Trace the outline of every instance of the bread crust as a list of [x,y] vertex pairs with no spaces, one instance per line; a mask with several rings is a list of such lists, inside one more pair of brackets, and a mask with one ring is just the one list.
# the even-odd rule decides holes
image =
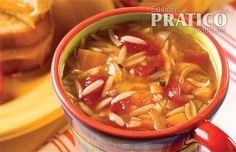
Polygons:
[[[53,39],[54,34],[52,31],[46,38],[37,44],[29,47],[14,49],[14,50],[3,53],[1,53],[3,57],[6,56],[7,58],[2,59],[4,60],[0,60],[0,72],[2,72],[4,74],[9,74],[15,72],[25,71],[29,70],[42,66],[49,54],[50,54],[51,46]],[[13,55],[15,55],[13,58],[9,58],[10,57]],[[18,52],[17,56],[15,53],[15,52]]]

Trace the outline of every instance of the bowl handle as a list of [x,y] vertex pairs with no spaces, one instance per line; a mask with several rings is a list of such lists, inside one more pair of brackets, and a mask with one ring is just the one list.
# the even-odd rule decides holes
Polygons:
[[223,152],[236,152],[236,145],[232,139],[225,133],[220,129],[219,128],[208,121],[206,121],[198,126],[194,131],[193,134],[193,138],[198,142],[206,147],[211,151],[214,152],[218,151]]

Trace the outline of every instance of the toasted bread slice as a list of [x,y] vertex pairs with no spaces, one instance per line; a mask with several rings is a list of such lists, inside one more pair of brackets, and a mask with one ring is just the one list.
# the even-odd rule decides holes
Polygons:
[[43,40],[36,45],[35,45],[28,47],[21,48],[4,51],[1,52],[1,56],[6,57],[1,61],[0,62],[0,68],[2,72],[2,73],[6,74],[10,73],[15,72],[30,70],[37,67],[42,66],[49,53],[50,53],[51,45],[53,37],[53,32],[51,32],[46,39]]
[[47,14],[42,15],[36,24],[35,29],[29,26],[22,21],[8,15],[0,12],[0,72],[9,73],[21,71],[28,70],[41,66],[48,55],[50,51],[53,37],[54,33],[54,28],[51,19],[50,13],[45,13]]
[[21,20],[27,24],[32,27],[35,27],[35,22],[40,15],[50,10],[53,0],[2,0],[0,3],[1,3],[0,7],[0,11],[3,11]]
[[25,23],[18,19],[5,13],[0,13],[0,49],[7,49],[23,47],[37,44],[38,43],[43,39],[47,37],[47,35],[51,32],[52,28],[52,23],[50,13],[48,13],[44,14],[39,17],[35,27],[33,28],[29,26]]

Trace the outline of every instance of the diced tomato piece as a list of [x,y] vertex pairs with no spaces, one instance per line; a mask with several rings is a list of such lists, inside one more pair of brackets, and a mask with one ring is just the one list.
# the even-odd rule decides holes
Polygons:
[[147,65],[139,65],[134,68],[134,72],[135,74],[143,77],[148,76],[155,72],[157,70],[162,68],[164,64],[163,61],[163,57],[160,55],[156,55],[158,56],[153,56],[147,63]]
[[128,42],[124,42],[124,43],[127,47],[128,52],[131,53],[135,53],[143,51],[145,51],[149,54],[157,54],[157,52],[158,52],[156,47],[155,46],[150,44],[150,41],[147,45],[137,44],[136,44]]
[[89,85],[97,80],[102,79],[103,80],[107,79],[103,76],[101,75],[92,75],[94,76],[90,76],[85,78],[81,80],[80,81],[81,85],[83,89],[87,87]]
[[198,51],[192,50],[188,50],[185,52],[185,56],[184,57],[187,62],[195,63],[196,64],[201,65],[205,65],[208,60],[209,60],[209,56],[207,52],[205,51]]
[[[103,86],[100,87],[96,89],[96,90],[82,98],[82,100],[87,106],[92,107],[93,107],[94,104],[95,106],[97,99],[99,99],[100,98],[103,90]],[[97,80],[101,79],[105,81],[105,77],[98,75],[96,76],[90,76],[80,81],[81,85],[83,89],[87,87],[89,85]]]
[[147,64],[152,64],[154,67],[159,69],[163,67],[164,63],[164,60],[162,55],[156,55],[158,56],[153,56],[151,60],[150,59],[150,63]]
[[101,97],[102,91],[103,90],[101,86],[100,88],[99,88],[93,92],[89,94],[82,98],[82,101],[88,106],[92,108],[96,103],[97,105],[97,100]]
[[164,87],[164,95],[167,99],[168,98],[178,104],[182,104],[181,105],[185,103],[185,101],[183,97],[181,95],[181,87],[179,83],[175,78],[171,78],[170,81],[166,87],[165,89]]
[[90,97],[88,96],[83,98],[83,104],[84,102],[87,106],[91,107],[95,104],[93,104],[93,99]]
[[148,37],[140,33],[133,31],[127,32],[121,31],[119,32],[118,32],[120,37],[123,36],[127,35],[137,37],[145,41],[146,41],[147,44],[146,45],[142,44],[136,44],[128,42],[124,42],[124,43],[127,47],[128,52],[131,53],[135,53],[143,51],[145,51],[148,53],[146,54],[152,55],[156,55],[160,53],[160,49],[153,39],[150,37]]
[[117,114],[124,114],[128,112],[129,112],[130,106],[130,101],[128,99],[125,99],[121,100],[115,103],[110,105],[110,107],[111,111],[112,111]]
[[149,76],[152,72],[153,74],[154,69],[155,70],[152,66],[148,65],[145,66],[139,65],[137,66],[133,69],[135,74],[143,77]]

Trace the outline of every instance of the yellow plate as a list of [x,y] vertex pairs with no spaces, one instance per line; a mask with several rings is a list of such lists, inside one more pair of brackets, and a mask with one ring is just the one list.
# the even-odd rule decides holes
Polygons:
[[0,106],[0,142],[20,136],[26,134],[35,130],[39,128],[47,125],[63,116],[63,113],[57,101],[57,98],[54,92],[51,82],[50,75],[47,71],[48,71],[48,66],[46,69],[45,67],[38,70],[22,74],[18,74],[11,76],[5,77],[5,87],[6,85],[5,91],[12,95],[14,95],[14,99]]

